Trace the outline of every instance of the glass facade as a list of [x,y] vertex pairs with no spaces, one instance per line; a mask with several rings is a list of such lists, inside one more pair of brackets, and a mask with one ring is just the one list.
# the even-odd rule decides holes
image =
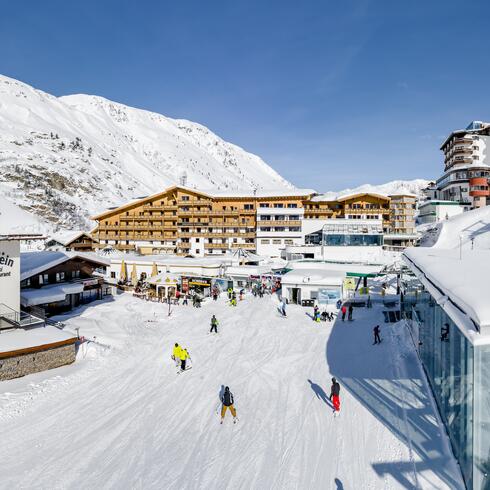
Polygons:
[[441,416],[450,439],[454,454],[459,463],[467,488],[490,490],[490,345],[473,345],[458,326],[434,300],[418,281],[412,277],[404,282],[403,309],[419,342],[419,354]]
[[330,246],[383,246],[383,234],[378,234],[373,235],[367,234],[335,234],[323,233],[323,244],[322,241],[322,230],[305,236],[305,243],[310,244]]

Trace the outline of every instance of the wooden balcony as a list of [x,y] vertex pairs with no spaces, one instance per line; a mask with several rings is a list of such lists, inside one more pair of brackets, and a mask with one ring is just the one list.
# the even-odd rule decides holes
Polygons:
[[301,226],[301,221],[299,220],[260,220],[258,221],[257,222],[257,226],[272,226],[270,227],[277,226],[297,226],[295,227]]
[[229,247],[230,246],[226,243],[205,243],[204,246],[205,249],[228,249]]
[[231,246],[232,249],[238,249],[238,248],[250,250],[255,250],[256,248],[256,244],[254,243],[232,243]]

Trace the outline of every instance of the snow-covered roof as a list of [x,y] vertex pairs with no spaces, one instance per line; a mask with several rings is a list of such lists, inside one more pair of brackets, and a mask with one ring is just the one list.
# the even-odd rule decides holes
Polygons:
[[255,190],[246,189],[236,190],[226,190],[206,189],[200,188],[198,189],[185,187],[180,185],[174,185],[158,192],[147,196],[142,196],[128,200],[120,205],[112,207],[92,217],[95,220],[108,214],[115,210],[123,209],[140,202],[150,201],[155,199],[173,189],[179,189],[190,193],[202,195],[212,198],[259,198],[286,197],[307,197],[317,192],[312,189],[286,189],[282,188],[266,190],[259,189]]
[[69,245],[80,237],[84,235],[92,239],[93,239],[88,232],[84,231],[59,231],[51,236],[50,239],[54,240],[64,246],[68,246]]
[[231,256],[223,257],[201,257],[197,258],[193,257],[186,257],[170,255],[165,255],[161,254],[157,255],[149,255],[125,254],[120,257],[111,257],[107,260],[110,260],[111,264],[120,264],[123,259],[126,264],[132,264],[151,265],[155,263],[158,265],[176,265],[218,267],[224,264],[230,264],[233,260]]
[[74,294],[82,292],[84,290],[84,286],[82,282],[75,283],[64,283],[49,285],[39,288],[30,288],[21,290],[21,303],[23,307],[33,306],[65,300],[67,294]]
[[421,245],[426,247],[431,246],[448,249],[455,248],[459,248],[461,242],[463,249],[490,249],[490,206],[486,206],[481,208],[465,212],[436,223],[431,223],[427,229],[431,233],[422,237]]
[[94,262],[100,265],[106,266],[110,266],[110,259],[97,255],[92,252],[80,252],[48,251],[36,251],[34,252],[29,252],[21,253],[20,267],[21,271],[21,280],[23,280],[41,273],[46,270],[56,266],[73,258],[79,258]]
[[[444,309],[451,304],[462,312],[468,319],[473,321],[479,327],[481,334],[486,337],[486,341],[490,343],[490,302],[488,296],[488,278],[490,274],[490,250],[464,250],[461,255],[458,249],[447,249],[418,247],[406,249],[403,256],[424,285],[432,285],[438,292],[436,300]],[[466,324],[466,332],[473,342],[479,339],[472,334],[471,325]],[[446,310],[453,320],[460,322],[454,318],[450,311]]]
[[311,268],[304,268],[302,269],[295,269],[284,274],[281,279],[282,285],[287,284],[310,285],[314,286],[318,285],[323,286],[341,286],[345,277],[345,273],[339,271]]
[[262,275],[267,274],[271,274],[273,269],[269,266],[251,266],[245,265],[243,266],[231,266],[226,268],[226,275],[231,276],[236,276],[245,277]]
[[47,326],[25,330],[21,329],[17,329],[5,332],[0,335],[0,353],[11,352],[24,349],[53,344],[60,342],[64,342],[73,339],[74,341],[76,337],[74,334],[67,331],[62,331],[53,326],[45,325]]

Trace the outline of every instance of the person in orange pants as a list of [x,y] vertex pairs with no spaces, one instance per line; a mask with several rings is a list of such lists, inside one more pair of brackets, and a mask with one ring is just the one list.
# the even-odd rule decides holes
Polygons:
[[233,417],[233,422],[236,423],[237,419],[236,415],[236,411],[233,404],[234,402],[234,398],[227,385],[225,389],[223,394],[221,398],[222,405],[221,414],[221,424],[223,423],[224,419],[227,409],[230,410]]
[[340,386],[335,377],[332,378],[332,383],[330,396],[329,398],[332,402],[334,410],[333,409],[335,417],[339,414],[340,410],[340,396],[339,398],[340,390]]

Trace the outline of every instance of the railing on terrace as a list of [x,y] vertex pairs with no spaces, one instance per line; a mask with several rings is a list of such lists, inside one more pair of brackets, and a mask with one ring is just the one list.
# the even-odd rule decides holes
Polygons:
[[16,311],[4,304],[0,304],[0,330],[4,329],[19,328],[24,328],[36,325],[37,326],[44,323],[44,319],[22,311]]

